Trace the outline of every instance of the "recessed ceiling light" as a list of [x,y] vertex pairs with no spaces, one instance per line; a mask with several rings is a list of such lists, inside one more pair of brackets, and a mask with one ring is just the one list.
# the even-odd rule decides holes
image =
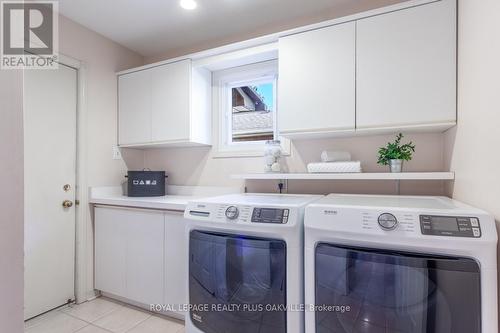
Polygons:
[[188,10],[192,10],[196,8],[197,8],[197,4],[195,0],[181,0],[180,2],[180,6],[185,9]]

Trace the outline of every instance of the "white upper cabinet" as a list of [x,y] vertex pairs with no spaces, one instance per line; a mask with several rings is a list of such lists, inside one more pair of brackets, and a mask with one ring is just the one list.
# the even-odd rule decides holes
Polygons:
[[211,93],[211,73],[207,70],[193,67],[191,60],[187,59],[129,73],[119,75],[118,79],[119,109],[119,146],[138,147],[211,145]]
[[[342,19],[328,22],[329,26],[316,25],[277,34],[279,71],[277,101],[277,127],[280,135],[293,138],[344,135],[365,132],[379,133],[383,132],[432,130],[437,132],[456,125],[456,110],[457,0],[438,0],[414,3],[404,3]],[[119,146],[127,147],[190,146],[211,144],[211,70],[217,70],[213,63],[214,54],[205,56],[194,54],[195,63],[190,59],[178,60],[119,73]],[[245,49],[239,49],[240,56],[244,57]],[[223,52],[219,49],[207,53]],[[227,48],[237,48],[233,44]]]
[[152,119],[150,109],[151,111],[151,71],[144,70],[120,76],[118,80],[119,86],[119,140],[119,144],[126,144],[148,142],[151,140]]
[[278,125],[281,135],[292,137],[306,135],[320,135],[338,131],[355,130],[355,22],[346,23],[280,38],[279,43]]
[[283,37],[279,40],[279,65],[278,126],[281,135],[288,137],[308,137],[343,134],[356,131],[391,132],[398,130],[444,130],[456,124],[456,0],[442,0],[366,17],[353,21]]
[[152,69],[152,142],[165,141],[189,141],[190,131],[190,102],[191,66],[190,61],[180,61],[164,66],[157,67]]
[[443,128],[454,126],[456,119],[456,0],[445,0],[363,19],[357,21],[357,98],[356,117],[358,129],[430,127]]

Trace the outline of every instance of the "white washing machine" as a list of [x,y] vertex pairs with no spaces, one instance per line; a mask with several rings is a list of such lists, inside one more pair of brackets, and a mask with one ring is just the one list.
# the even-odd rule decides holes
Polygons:
[[333,332],[337,333],[358,332],[451,333],[497,333],[497,233],[493,217],[482,211],[448,198],[440,197],[343,195],[331,194],[308,206],[305,215],[305,275],[306,333]]
[[187,220],[187,234],[189,246],[188,265],[189,269],[188,288],[189,312],[186,318],[186,333],[298,333],[304,331],[303,312],[299,311],[303,303],[303,219],[305,206],[321,197],[309,195],[238,194],[216,197],[188,203],[185,213]]

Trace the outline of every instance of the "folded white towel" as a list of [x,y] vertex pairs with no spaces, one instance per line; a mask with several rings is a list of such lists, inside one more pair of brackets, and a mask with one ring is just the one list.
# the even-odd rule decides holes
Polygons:
[[361,163],[360,161],[347,161],[345,162],[333,162],[321,163],[323,162],[315,163],[310,163],[306,166],[309,173],[358,173],[362,172]]
[[326,151],[326,150],[321,153],[321,161],[324,162],[336,162],[347,161],[351,161],[351,155],[349,152],[335,151]]

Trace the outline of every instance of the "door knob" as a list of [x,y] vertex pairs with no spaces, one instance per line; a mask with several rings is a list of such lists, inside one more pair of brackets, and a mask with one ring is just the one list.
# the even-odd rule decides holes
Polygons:
[[73,206],[73,202],[69,200],[64,200],[62,204],[63,207],[65,208],[69,208]]

